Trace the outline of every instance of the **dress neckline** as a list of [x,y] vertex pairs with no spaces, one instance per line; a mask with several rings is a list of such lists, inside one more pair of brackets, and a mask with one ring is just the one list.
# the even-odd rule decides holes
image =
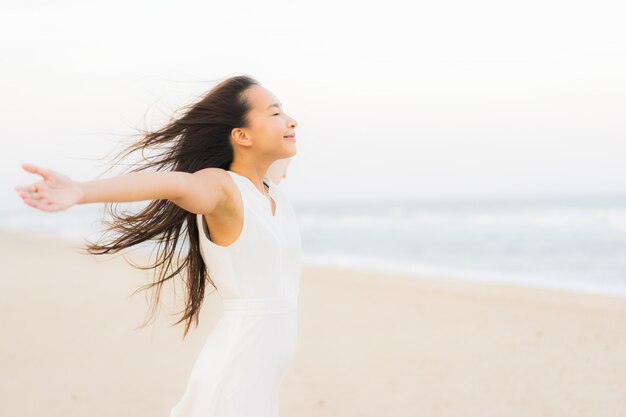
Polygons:
[[[277,200],[273,182],[272,182],[266,175],[262,181],[268,185],[268,191],[270,198],[274,202],[275,210],[272,214],[272,203],[273,202],[269,201],[269,211],[270,217],[275,218],[277,217],[279,209],[279,205]],[[227,172],[234,174],[239,177],[247,181],[247,182],[263,199],[267,201],[267,197],[257,189],[253,182],[247,177],[239,174],[233,171],[227,170]]]

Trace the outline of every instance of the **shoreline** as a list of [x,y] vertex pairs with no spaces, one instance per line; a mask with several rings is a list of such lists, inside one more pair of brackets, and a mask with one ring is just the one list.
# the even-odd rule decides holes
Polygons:
[[[601,286],[580,285],[574,286],[565,282],[551,283],[524,282],[501,280],[494,278],[478,278],[476,274],[465,274],[441,273],[433,274],[412,272],[399,268],[389,268],[381,267],[377,268],[361,267],[353,265],[345,265],[326,263],[308,262],[304,258],[302,267],[330,271],[341,271],[352,274],[371,275],[390,277],[401,277],[413,280],[426,280],[436,282],[449,283],[453,285],[475,285],[502,286],[533,290],[540,290],[569,293],[579,295],[585,295],[626,299],[626,292]],[[28,236],[34,239],[48,239],[53,241],[57,240],[69,247],[76,247],[81,244],[79,240],[67,238],[46,232],[37,232],[30,230],[20,230],[0,228],[0,235],[21,235]],[[138,256],[148,256],[151,251],[136,248],[129,251]]]

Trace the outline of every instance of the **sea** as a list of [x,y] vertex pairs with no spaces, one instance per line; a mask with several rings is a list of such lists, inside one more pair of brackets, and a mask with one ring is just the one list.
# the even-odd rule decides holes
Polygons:
[[[418,277],[502,283],[626,297],[626,193],[606,195],[436,199],[322,204],[292,204],[297,215],[302,238],[304,265],[331,267],[361,271],[389,273]],[[50,213],[38,211],[28,206],[0,209],[0,228],[48,233],[79,243],[84,238],[95,239],[102,228],[103,204],[87,204],[73,207],[66,211]],[[124,207],[133,210],[141,209],[141,203],[127,203]],[[143,244],[147,251],[151,244]]]

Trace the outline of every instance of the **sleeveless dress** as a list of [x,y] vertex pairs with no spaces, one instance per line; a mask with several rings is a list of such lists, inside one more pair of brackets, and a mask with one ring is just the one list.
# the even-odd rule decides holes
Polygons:
[[237,240],[228,246],[217,245],[210,240],[203,214],[197,214],[201,254],[223,303],[223,314],[206,340],[194,364],[183,396],[171,410],[169,417],[279,417],[279,386],[295,353],[297,334],[297,313],[301,260],[301,238],[295,213],[283,191],[267,175],[263,182],[269,186],[269,193],[275,203],[275,214],[272,215],[270,200],[246,177],[227,170],[239,190],[243,203],[243,228]]

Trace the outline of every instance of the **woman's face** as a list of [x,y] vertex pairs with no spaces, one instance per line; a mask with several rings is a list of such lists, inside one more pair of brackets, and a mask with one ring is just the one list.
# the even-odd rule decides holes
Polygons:
[[[249,147],[262,154],[269,156],[273,159],[287,158],[296,155],[296,145],[295,128],[297,124],[296,120],[283,111],[281,103],[270,91],[263,87],[255,85],[246,90],[247,98],[251,105],[251,109],[249,113],[249,128],[233,129],[233,140],[242,146]],[[294,137],[285,137],[292,134]]]

